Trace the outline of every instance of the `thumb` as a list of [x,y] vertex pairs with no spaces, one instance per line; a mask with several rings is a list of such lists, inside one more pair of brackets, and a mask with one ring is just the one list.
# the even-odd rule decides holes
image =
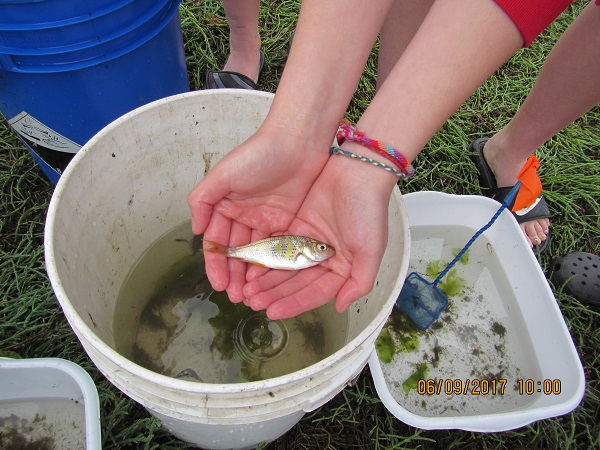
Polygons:
[[229,184],[225,179],[220,180],[218,176],[211,176],[210,172],[204,179],[200,181],[188,195],[187,202],[190,209],[192,221],[192,230],[194,234],[202,234],[206,230],[211,218],[214,205],[231,193],[230,192]]
[[[356,258],[353,263],[351,276],[342,287],[338,293],[335,300],[335,307],[338,312],[345,312],[351,304],[358,299],[370,293],[373,288],[378,269],[378,264],[368,264],[369,258]],[[362,260],[365,262],[358,263]]]

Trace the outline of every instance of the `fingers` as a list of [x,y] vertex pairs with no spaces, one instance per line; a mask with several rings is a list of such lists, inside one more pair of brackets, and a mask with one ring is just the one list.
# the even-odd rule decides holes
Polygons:
[[262,276],[248,282],[243,288],[241,297],[245,298],[244,304],[257,311],[266,309],[268,317],[272,320],[288,318],[321,306],[337,296],[335,305],[338,312],[343,312],[357,299],[369,293],[372,289],[377,272],[365,267],[357,267],[360,277],[347,280],[342,276],[321,266],[316,266],[302,271],[285,271],[271,270]]
[[354,259],[352,268],[351,277],[344,283],[336,297],[335,305],[337,312],[345,312],[351,304],[358,299],[368,294],[373,288],[379,267],[379,262],[373,263],[373,256],[365,255],[357,255]]
[[272,270],[261,277],[249,282],[244,289],[244,293],[247,299],[244,303],[248,306],[255,310],[260,310],[268,308],[271,304],[278,300],[294,294],[316,280],[323,275],[325,268],[317,267],[297,271],[286,271]]
[[318,278],[302,288],[296,292],[273,303],[267,307],[267,317],[272,320],[289,318],[319,307],[332,300],[345,281],[343,277],[331,271],[327,271]]
[[192,229],[195,234],[201,234],[205,232],[210,220],[214,205],[220,200],[226,197],[230,192],[229,184],[226,179],[219,179],[217,171],[211,171],[189,193],[187,199],[188,205],[190,209],[192,220]]
[[[218,291],[224,291],[228,286],[230,281],[228,257],[210,252],[204,252],[206,274],[213,288]],[[231,220],[216,212],[212,214],[211,219],[204,233],[204,241],[209,240],[227,245],[229,241],[231,226]]]
[[[243,301],[245,297],[242,291],[244,284],[245,284],[246,272],[248,264],[235,258],[228,258],[229,282],[226,290],[229,298],[232,302],[237,303]],[[229,246],[238,246],[247,244],[250,240],[252,232],[249,228],[235,221],[231,223],[231,230],[229,238]]]
[[277,271],[271,271],[265,275],[251,282],[245,287],[244,292],[249,298],[243,302],[255,310],[266,309],[267,315],[271,320],[290,318],[323,305],[333,299],[345,281],[342,276],[320,266],[317,266],[297,272]]
[[353,302],[366,295],[372,290],[373,284],[366,286],[351,278],[344,284],[335,300],[335,308],[339,313],[346,311]]
[[188,196],[188,204],[190,208],[192,223],[192,230],[194,234],[198,235],[203,233],[207,227],[212,213],[212,205],[201,203],[190,203],[190,199]]
[[213,205],[205,202],[202,196],[201,184],[200,182],[188,195],[187,202],[191,213],[193,233],[198,235],[204,233],[208,225],[213,209]]
[[[250,265],[247,269],[246,276],[246,280],[247,282],[255,279],[269,272],[270,268],[263,267],[256,265]],[[251,237],[249,242],[255,242],[262,239],[269,237],[269,234],[260,232],[254,229],[253,228]]]
[[[226,290],[229,297],[232,302],[237,303],[241,302],[247,298],[243,291],[244,286],[246,283],[246,274],[249,265],[243,261],[235,258],[228,258],[224,256],[209,252],[205,252],[205,263],[206,273],[213,288],[218,291]],[[225,216],[216,211],[214,211],[210,222],[204,234],[204,239],[221,243],[228,246],[238,246],[247,244],[252,241],[253,237],[256,233],[248,227]]]

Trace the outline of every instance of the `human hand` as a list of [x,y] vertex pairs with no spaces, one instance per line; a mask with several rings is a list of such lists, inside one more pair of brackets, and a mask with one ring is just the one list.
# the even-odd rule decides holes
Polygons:
[[[290,226],[315,179],[321,171],[328,158],[327,148],[315,148],[301,139],[296,139],[287,135],[279,136],[261,127],[256,134],[229,153],[210,170],[206,176],[189,194],[188,201],[192,217],[192,229],[195,234],[205,233],[203,238],[231,246],[243,245],[274,234],[280,234]],[[214,289],[219,291],[226,290],[232,302],[241,302],[244,298],[242,288],[246,282],[246,262],[206,252],[205,257],[206,273]]]
[[266,309],[269,319],[278,319],[291,317],[323,305],[335,297],[335,308],[342,313],[351,303],[371,291],[387,244],[388,208],[390,195],[398,180],[396,176],[365,163],[342,156],[332,156],[315,182],[301,207],[285,233],[310,236],[332,245],[336,250],[336,255],[317,266],[293,272],[272,270],[265,272],[252,267],[248,270],[248,282],[243,290],[245,304],[256,310]]

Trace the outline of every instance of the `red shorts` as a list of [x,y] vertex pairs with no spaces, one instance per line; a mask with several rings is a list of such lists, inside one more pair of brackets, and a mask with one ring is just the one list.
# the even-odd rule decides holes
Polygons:
[[[572,3],[572,0],[494,0],[511,19],[515,24],[523,37],[525,47],[529,46],[534,39],[551,23]],[[596,4],[600,4],[600,0],[596,0]]]

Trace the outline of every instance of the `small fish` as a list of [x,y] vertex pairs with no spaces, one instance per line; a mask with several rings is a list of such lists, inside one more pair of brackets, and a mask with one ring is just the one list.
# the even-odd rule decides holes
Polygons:
[[310,267],[326,260],[335,254],[335,249],[329,245],[311,238],[302,236],[276,236],[257,241],[240,247],[228,247],[212,241],[205,240],[206,247],[204,251],[220,254],[229,257],[237,258],[247,262],[273,269],[286,270],[298,270]]

